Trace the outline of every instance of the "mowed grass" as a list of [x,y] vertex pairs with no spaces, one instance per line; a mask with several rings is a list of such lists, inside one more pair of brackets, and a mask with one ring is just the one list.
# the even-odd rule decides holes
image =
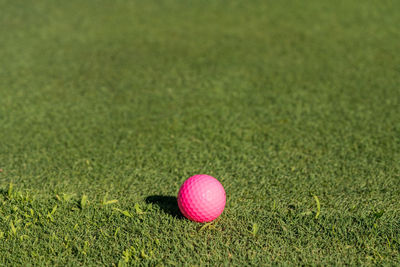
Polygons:
[[[0,265],[92,266],[157,265],[219,266],[224,265],[395,265],[400,263],[400,42],[400,2],[396,1],[179,1],[175,0],[155,1],[22,1],[0,0]],[[227,203],[224,213],[216,222],[204,225],[188,221],[180,216],[175,200],[180,185],[188,176],[204,172],[219,179],[227,191]]]

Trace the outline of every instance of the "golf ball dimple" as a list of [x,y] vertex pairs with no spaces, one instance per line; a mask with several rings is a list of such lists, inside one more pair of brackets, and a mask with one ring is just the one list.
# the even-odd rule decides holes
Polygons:
[[226,193],[221,183],[213,177],[208,175],[201,174],[199,175],[195,175],[187,179],[180,188],[177,199],[179,208],[183,215],[190,220],[198,222],[210,222],[220,216],[224,209],[226,202]]

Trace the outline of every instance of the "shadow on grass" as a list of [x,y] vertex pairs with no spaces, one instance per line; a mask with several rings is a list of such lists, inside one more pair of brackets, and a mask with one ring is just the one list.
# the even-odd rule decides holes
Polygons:
[[0,196],[1,194],[4,198],[8,198],[8,190],[2,189],[1,187],[0,192]]
[[151,195],[153,196],[149,196],[145,199],[146,203],[150,203],[158,206],[162,210],[166,213],[171,215],[176,218],[180,219],[184,218],[181,213],[178,206],[177,202],[177,198],[173,196]]

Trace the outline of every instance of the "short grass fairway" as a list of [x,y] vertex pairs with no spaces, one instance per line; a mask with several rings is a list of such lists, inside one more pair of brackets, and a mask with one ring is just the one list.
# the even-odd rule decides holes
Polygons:
[[[97,266],[142,265],[146,266],[301,265],[398,265],[400,258],[400,1],[179,1],[175,0],[117,1],[26,1],[0,0],[0,265]],[[188,177],[199,173],[209,174],[219,179],[227,191],[227,205],[220,219],[210,224],[195,223],[181,217],[175,201],[180,184]]]

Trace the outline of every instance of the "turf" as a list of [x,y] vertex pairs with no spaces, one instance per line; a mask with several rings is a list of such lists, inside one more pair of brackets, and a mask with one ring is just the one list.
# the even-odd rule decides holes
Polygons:
[[[0,265],[96,266],[101,265],[179,265],[202,266],[241,265],[397,265],[400,261],[400,31],[400,1],[287,1],[127,1],[22,1],[0,0]],[[197,173],[205,173],[219,178],[227,191],[227,207],[217,222],[203,225],[185,220],[179,213],[175,198],[180,185],[186,178]]]

